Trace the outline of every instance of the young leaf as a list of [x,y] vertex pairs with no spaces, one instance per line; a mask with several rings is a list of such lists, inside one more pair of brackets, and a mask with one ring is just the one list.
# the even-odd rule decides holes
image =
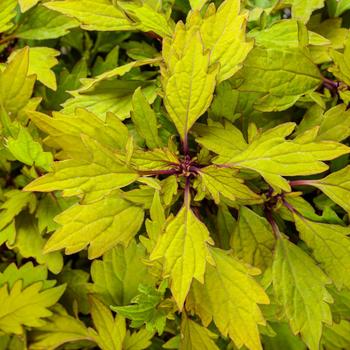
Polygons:
[[204,53],[204,49],[201,37],[197,27],[192,27],[187,31],[182,23],[178,23],[176,27],[174,38],[172,41],[168,38],[164,39],[163,57],[167,67],[162,72],[164,93],[165,91],[164,104],[182,139],[186,140],[188,132],[197,119],[207,110],[211,102],[216,83],[217,69],[209,69],[209,52]]
[[108,31],[119,30],[129,30],[133,28],[132,24],[120,9],[112,4],[109,0],[65,0],[63,1],[53,1],[45,4],[46,7],[50,9],[61,13],[70,17],[76,18],[80,23],[82,28],[88,30]]
[[215,13],[215,7],[211,5],[208,8],[200,28],[200,32],[203,39],[204,47],[210,50],[210,64],[219,63],[220,67],[217,79],[219,83],[233,76],[242,66],[243,62],[253,46],[253,41],[246,42],[245,38],[245,34],[247,18],[247,14],[240,14],[240,0],[225,0]]
[[300,333],[304,341],[311,350],[318,350],[322,331],[323,323],[331,324],[332,320],[331,312],[328,303],[332,303],[332,298],[325,286],[330,283],[328,278],[309,256],[298,247],[290,242],[285,238],[281,237],[278,241],[273,266],[273,286],[277,300],[283,307],[284,311],[294,334]]
[[260,268],[264,271],[266,268],[270,267],[273,260],[273,250],[275,245],[275,241],[271,227],[271,226],[265,218],[260,216],[253,211],[244,206],[241,206],[239,212],[239,217],[231,238],[231,247],[238,258],[243,260],[253,266]]
[[2,0],[0,4],[0,32],[2,33],[7,31],[13,27],[13,25],[12,21],[16,16],[16,11],[17,1],[15,0]]
[[[65,248],[66,254],[73,254],[83,249],[89,245],[88,254],[90,259],[96,258],[102,255],[107,251],[120,243],[127,245],[138,231],[143,221],[143,212],[142,208],[133,205],[129,202],[124,200],[116,193],[112,193],[101,200],[89,204],[75,205],[56,217],[56,221],[63,226],[52,235],[45,246],[45,252],[50,252]],[[132,221],[128,220],[133,217]]]
[[257,304],[268,304],[269,300],[263,289],[251,276],[260,272],[256,269],[250,269],[222,250],[216,248],[210,250],[216,266],[207,265],[204,281],[204,286],[195,281],[192,288],[188,304],[188,308],[195,311],[200,317],[204,325],[207,327],[213,319],[220,332],[225,336],[229,335],[238,348],[244,345],[251,350],[261,350],[262,348],[259,337],[258,324],[264,325],[265,321],[261,312]]
[[164,259],[164,264],[163,268],[165,276],[170,276],[171,282],[171,290],[173,295],[180,310],[182,309],[193,279],[203,282],[204,275],[207,263],[213,263],[209,250],[208,245],[213,243],[210,237],[210,233],[204,224],[195,215],[188,205],[184,205],[173,220],[167,226],[164,233],[160,238],[150,257],[151,260]]
[[313,255],[320,264],[321,267],[333,281],[338,288],[342,288],[344,286],[349,288],[350,284],[350,278],[348,273],[346,273],[350,267],[350,238],[346,237],[349,235],[349,228],[337,225],[320,223],[313,222],[295,215],[296,226],[300,234],[300,238],[312,249]]

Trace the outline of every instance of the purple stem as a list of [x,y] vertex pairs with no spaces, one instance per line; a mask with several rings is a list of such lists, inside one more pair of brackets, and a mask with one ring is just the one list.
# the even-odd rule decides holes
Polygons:
[[279,238],[281,235],[277,224],[272,215],[271,211],[269,209],[265,208],[265,213],[266,217],[272,228],[274,234],[276,238]]
[[189,151],[188,138],[188,133],[186,133],[183,140],[183,151],[185,156],[189,155]]
[[314,184],[315,180],[292,180],[294,181],[289,181],[290,186],[294,187],[295,186],[312,186]]
[[170,169],[166,170],[157,170],[143,171],[139,171],[139,174],[144,175],[172,175],[179,174],[179,171],[175,169]]
[[190,206],[190,178],[188,177],[186,177],[186,180],[184,192],[184,202],[186,207],[189,208]]

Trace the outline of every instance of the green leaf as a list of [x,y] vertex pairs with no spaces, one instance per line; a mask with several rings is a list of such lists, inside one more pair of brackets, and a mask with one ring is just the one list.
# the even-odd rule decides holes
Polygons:
[[332,303],[332,298],[325,286],[330,283],[328,278],[309,256],[298,247],[291,243],[285,238],[281,237],[278,241],[273,266],[273,285],[277,301],[283,306],[285,315],[289,322],[294,334],[300,333],[304,341],[311,350],[318,350],[322,331],[323,323],[331,324],[332,318],[328,303]]
[[53,1],[45,4],[46,7],[50,9],[61,13],[70,17],[74,17],[80,22],[81,28],[88,30],[108,31],[121,30],[128,30],[133,29],[132,24],[122,12],[108,0],[66,0],[62,1]]
[[[45,252],[49,252],[65,248],[65,254],[73,254],[83,249],[89,245],[88,254],[90,260],[99,257],[119,243],[127,245],[134,236],[139,230],[143,221],[143,212],[142,208],[135,206],[121,198],[118,193],[113,193],[98,201],[88,204],[81,204],[73,206],[58,216],[56,220],[62,227],[53,234],[48,241],[45,247]],[[133,218],[132,222],[129,218]]]
[[18,2],[20,6],[21,12],[23,13],[27,11],[34,6],[40,1],[38,0],[18,0]]
[[150,6],[146,3],[143,3],[141,7],[138,3],[129,2],[118,2],[118,4],[130,17],[136,21],[136,29],[146,32],[153,32],[163,37],[168,36],[172,36],[173,32],[172,27],[169,22],[165,15],[156,11]]
[[19,127],[19,132],[16,138],[10,137],[7,142],[7,148],[12,154],[15,158],[23,163],[31,166],[34,165],[44,170],[49,171],[53,162],[53,155],[49,152],[44,152],[41,144],[33,139],[27,128]]
[[273,46],[268,48],[256,47],[251,51],[244,63],[244,67],[235,75],[234,86],[241,92],[254,92],[258,95],[254,104],[254,108],[261,111],[279,111],[284,110],[290,107],[303,95],[313,92],[321,83],[321,76],[317,67],[311,60],[307,53],[302,49]]
[[208,0],[190,0],[190,3],[192,10],[200,10],[204,5],[207,1]]
[[130,303],[133,298],[139,294],[138,288],[141,283],[152,286],[155,282],[155,278],[150,273],[148,268],[143,261],[146,257],[146,252],[142,245],[136,243],[133,239],[127,247],[118,246],[107,252],[103,256],[103,260],[94,260],[91,267],[91,275],[93,282],[92,291],[102,297],[107,304],[120,305],[126,305]]
[[18,51],[18,52],[13,60],[7,64],[6,68],[2,71],[0,69],[0,103],[7,112],[11,114],[15,114],[28,103],[32,93],[36,77],[32,75],[28,77],[29,59],[29,48],[27,47]]
[[234,169],[225,168],[221,168],[213,165],[199,169],[199,173],[201,177],[201,185],[204,189],[208,191],[214,200],[217,205],[220,201],[220,197],[223,196],[223,197],[233,201],[241,201],[253,204],[254,203],[258,203],[262,201],[259,195],[253,192],[250,188],[246,186],[241,178],[237,177],[238,171]]
[[309,0],[306,2],[302,0],[284,0],[282,4],[287,4],[292,6],[292,17],[304,23],[307,23],[313,11],[314,11],[323,7],[324,5],[324,0]]
[[23,326],[34,327],[41,327],[44,323],[42,318],[51,316],[53,314],[47,309],[56,303],[64,291],[65,287],[64,285],[48,289],[42,290],[42,282],[37,282],[23,289],[23,282],[18,279],[10,290],[6,284],[0,288],[0,298],[3,303],[0,313],[0,329],[3,331],[8,333],[23,334]]
[[[36,40],[40,40],[53,39],[58,38],[65,35],[69,33],[69,29],[79,26],[79,22],[75,19],[64,16],[55,11],[52,11],[42,6],[38,6],[26,14],[25,18],[16,31],[16,37],[23,39]],[[28,9],[27,5],[25,9]],[[23,6],[21,4],[21,9]]]
[[173,40],[166,38],[164,39],[163,56],[166,66],[162,71],[162,81],[165,94],[164,99],[164,104],[182,139],[186,139],[189,130],[195,122],[208,108],[211,102],[216,83],[217,68],[213,69],[209,68],[209,52],[203,52],[204,48],[198,27],[193,27],[187,30],[181,22],[177,24]]
[[259,273],[259,269],[249,268],[222,250],[216,248],[210,250],[216,266],[207,265],[203,286],[197,282],[193,284],[188,303],[188,307],[199,315],[203,323],[206,328],[213,321],[223,336],[229,336],[239,349],[244,345],[251,350],[262,350],[259,335],[258,324],[264,325],[265,321],[261,312],[257,304],[268,304],[269,300],[263,289],[251,276]]
[[348,0],[337,0],[336,5],[336,7],[335,16],[339,16],[343,14],[346,11],[350,9],[350,1]]
[[309,175],[323,172],[329,168],[323,161],[333,159],[345,154],[349,153],[349,148],[342,144],[330,141],[325,141],[302,143],[298,143],[297,140],[288,140],[284,139],[295,129],[295,123],[285,123],[266,131],[254,139],[246,150],[235,156],[230,159],[226,159],[222,156],[217,159],[216,164],[224,163],[234,167],[251,169],[261,174],[270,185],[278,187],[286,191],[290,191],[290,187],[288,183],[282,176],[286,176]]
[[147,147],[151,149],[158,147],[161,145],[158,135],[157,121],[156,114],[150,106],[147,100],[143,94],[140,88],[138,88],[133,95],[132,101],[133,109],[131,116],[133,122],[139,135],[145,139]]
[[340,323],[332,323],[334,325],[325,327],[323,335],[322,342],[327,349],[332,350],[339,350],[349,348],[350,344],[350,322],[342,319]]
[[131,327],[140,328],[145,322],[147,331],[152,331],[157,330],[158,334],[161,335],[165,329],[167,315],[171,308],[166,308],[159,305],[163,300],[166,287],[163,283],[158,290],[149,286],[139,285],[139,292],[141,293],[131,300],[132,304],[125,306],[111,306],[111,309],[121,315],[131,320]]
[[149,331],[145,329],[141,329],[137,332],[129,333],[131,332],[127,331],[126,336],[124,340],[123,347],[124,345],[125,350],[139,350],[148,349],[151,345],[151,339],[153,338],[154,334],[153,332],[149,332]]
[[164,233],[160,238],[151,254],[150,260],[164,259],[163,272],[165,276],[170,276],[171,282],[171,290],[173,295],[180,310],[182,309],[193,279],[203,282],[204,275],[207,263],[214,263],[210,254],[208,245],[213,244],[208,230],[204,224],[198,219],[188,205],[184,205],[180,210],[174,219],[170,221],[166,228]]
[[350,55],[350,39],[348,36],[348,38],[345,42],[345,48],[343,53],[339,52],[340,51],[332,50],[331,52],[331,56],[333,60],[334,64],[334,65],[329,68],[328,70],[337,78],[343,82],[348,85],[350,85],[350,68],[348,64]]
[[30,348],[33,350],[53,350],[66,343],[72,343],[84,340],[92,340],[87,328],[80,320],[69,315],[66,312],[63,308],[57,308],[59,312],[53,314],[48,320],[47,324],[30,332],[31,342]]
[[117,154],[104,147],[96,141],[84,135],[82,138],[86,151],[89,155],[88,159],[70,159],[54,163],[53,168],[53,172],[43,176],[35,180],[24,189],[27,191],[34,191],[49,192],[57,190],[63,190],[63,196],[83,195],[87,195],[88,200],[97,200],[102,198],[110,193],[114,190],[128,185],[134,182],[138,178],[138,174],[126,165]]
[[271,266],[273,259],[273,251],[275,244],[275,239],[271,230],[271,226],[265,218],[260,216],[253,211],[244,206],[241,206],[239,212],[239,217],[231,238],[231,247],[235,255],[240,259],[251,265],[264,270]]
[[246,42],[245,36],[247,17],[247,13],[240,14],[240,1],[234,0],[225,0],[220,6],[216,12],[212,3],[208,8],[200,28],[200,32],[203,39],[204,48],[210,50],[210,64],[220,63],[220,68],[217,79],[221,82],[233,76],[242,66],[242,64],[253,46],[253,42]]
[[201,326],[184,315],[182,318],[181,327],[181,340],[179,349],[188,350],[201,350],[199,349],[208,350],[219,350],[219,347],[215,344],[214,339],[216,339],[217,335],[213,333],[209,330]]
[[248,146],[240,130],[230,123],[226,122],[224,126],[220,123],[212,123],[209,125],[199,124],[199,123],[194,126],[193,130],[195,134],[200,135],[195,140],[209,150],[221,155],[225,155],[228,157],[233,157],[238,154],[245,150]]
[[122,350],[123,346],[123,341],[125,337],[126,332],[126,328],[125,319],[119,315],[114,318],[109,308],[100,300],[95,296],[91,295],[89,299],[91,308],[91,313],[94,324],[97,332],[91,330],[91,334],[94,339],[102,350]]
[[13,27],[13,22],[11,21],[15,18],[16,14],[17,1],[15,0],[2,0],[0,6],[0,32],[3,32],[2,33],[7,31]]
[[349,288],[350,284],[350,278],[347,272],[350,267],[350,240],[347,236],[349,233],[349,228],[338,225],[319,223],[313,222],[304,218],[294,215],[296,226],[300,234],[300,238],[311,248],[314,258],[319,262],[321,267],[333,281],[338,288],[342,288],[344,286]]

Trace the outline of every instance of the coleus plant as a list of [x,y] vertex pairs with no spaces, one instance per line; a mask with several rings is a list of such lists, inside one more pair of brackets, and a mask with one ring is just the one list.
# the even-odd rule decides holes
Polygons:
[[348,139],[350,135],[349,89],[350,77],[348,62],[350,58],[348,0],[312,1],[281,0],[253,1],[228,0],[211,3],[201,0],[163,2],[154,1],[66,0],[61,1],[7,0],[0,2],[0,46],[3,62],[0,66],[0,172],[0,233],[1,253],[0,292],[0,349],[194,349],[350,349],[350,243],[349,236],[350,175]]

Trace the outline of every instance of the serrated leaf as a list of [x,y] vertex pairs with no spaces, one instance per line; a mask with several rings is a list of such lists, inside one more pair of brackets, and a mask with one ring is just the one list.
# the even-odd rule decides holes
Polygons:
[[151,340],[153,338],[154,334],[153,332],[150,332],[145,329],[141,329],[137,332],[129,333],[131,332],[127,331],[126,336],[124,340],[123,347],[124,345],[125,350],[139,350],[148,349],[152,343]]
[[158,131],[156,114],[150,106],[147,100],[143,94],[140,88],[138,88],[133,95],[132,101],[133,109],[131,116],[133,122],[139,135],[145,139],[147,147],[151,149],[158,147],[161,145],[158,135]]
[[248,146],[241,132],[235,126],[227,122],[223,125],[219,123],[213,123],[209,125],[199,124],[199,123],[194,126],[193,130],[195,134],[200,135],[195,140],[209,150],[214,152],[218,154],[222,154],[226,156],[234,156],[240,153],[245,150]]
[[179,164],[179,160],[176,154],[167,148],[161,148],[163,149],[158,148],[151,151],[140,151],[136,150],[132,156],[131,162],[133,166],[138,170],[142,172],[143,171],[148,171],[165,170],[173,168],[173,164]]
[[294,334],[300,333],[304,341],[311,350],[318,350],[322,331],[323,323],[331,324],[332,320],[331,312],[328,303],[332,303],[332,298],[325,286],[330,283],[328,278],[309,256],[298,247],[291,243],[285,238],[281,237],[278,241],[273,266],[273,285],[277,301],[283,306],[285,315],[289,322]]
[[268,304],[269,300],[263,289],[251,276],[259,273],[259,270],[246,267],[232,256],[228,255],[225,251],[216,248],[210,250],[216,266],[207,265],[203,286],[196,281],[193,285],[187,307],[196,312],[202,320],[203,324],[207,327],[213,319],[213,321],[223,336],[229,336],[238,348],[244,345],[251,350],[262,350],[259,335],[258,324],[265,325],[265,320],[257,304]]
[[151,260],[164,259],[163,272],[165,276],[170,276],[171,282],[171,290],[173,295],[180,310],[182,309],[193,279],[203,282],[207,262],[212,263],[212,259],[208,248],[209,244],[213,244],[208,230],[204,224],[198,219],[188,205],[184,205],[173,220],[167,226],[164,233],[160,238],[150,257]]
[[220,201],[220,197],[223,196],[223,197],[233,201],[241,201],[249,203],[258,203],[262,201],[259,195],[252,191],[249,187],[245,185],[243,180],[241,178],[237,177],[238,171],[234,169],[225,168],[221,168],[213,165],[199,169],[199,174],[201,177],[201,183],[202,187],[208,191],[214,200],[217,205]]
[[[113,193],[98,201],[88,204],[75,205],[65,211],[55,219],[62,227],[53,234],[48,241],[45,247],[45,251],[48,252],[65,248],[65,254],[73,254],[83,249],[89,245],[88,254],[89,258],[92,259],[99,257],[119,243],[127,245],[140,228],[143,221],[143,209],[124,200],[116,193]],[[132,222],[129,218],[133,218]]]
[[328,166],[321,161],[334,159],[344,154],[349,153],[350,149],[346,146],[342,144],[330,141],[299,143],[295,140],[288,140],[284,139],[295,129],[295,123],[285,123],[266,131],[262,134],[254,139],[247,149],[229,160],[222,156],[217,159],[215,163],[223,163],[228,164],[234,167],[251,169],[260,173],[269,184],[280,188],[286,191],[290,191],[290,186],[282,176],[287,176],[308,175],[320,173],[328,169]]
[[67,314],[66,312],[59,309],[60,312],[55,313],[49,318],[44,326],[36,329],[30,333],[31,341],[30,350],[53,350],[66,343],[72,343],[84,340],[92,340],[86,326],[79,320]]
[[25,288],[22,287],[23,281],[19,280],[14,283],[13,287],[9,290],[7,285],[2,286],[0,289],[0,298],[3,303],[0,313],[0,329],[8,333],[23,334],[23,326],[36,327],[41,327],[44,323],[42,318],[51,316],[53,314],[47,309],[56,303],[64,291],[65,287],[64,285],[44,290],[42,290],[42,282],[37,282]]
[[53,172],[36,179],[25,188],[26,191],[34,191],[49,192],[57,190],[63,190],[63,196],[83,195],[87,196],[88,200],[97,200],[102,198],[114,190],[126,186],[135,181],[140,176],[129,167],[114,153],[97,142],[86,136],[83,139],[87,154],[90,154],[90,159],[70,159],[54,163],[53,168]]
[[254,102],[254,108],[261,111],[279,111],[284,110],[290,107],[303,95],[313,92],[321,83],[321,76],[317,66],[313,63],[308,55],[301,49],[294,48],[272,47],[266,48],[256,46],[250,53],[244,63],[244,67],[234,76],[234,86],[241,92],[254,92],[258,95]]
[[122,12],[108,0],[65,0],[63,1],[53,1],[45,4],[46,7],[50,9],[64,14],[70,17],[76,18],[80,23],[82,28],[88,30],[108,31],[121,30],[133,30],[132,24]]
[[5,32],[13,27],[13,25],[12,21],[16,15],[17,0],[3,0],[0,5],[0,31],[1,33]]
[[44,170],[49,171],[53,162],[53,155],[49,152],[44,152],[42,145],[38,142],[34,140],[32,136],[26,128],[20,127],[17,137],[15,138],[10,137],[7,141],[7,148],[12,154],[15,158],[23,163],[31,166],[34,165]]
[[324,0],[309,0],[306,2],[302,0],[284,0],[282,3],[287,4],[292,6],[292,17],[304,23],[307,23],[313,11],[314,11],[323,7],[324,5]]
[[273,260],[273,251],[275,244],[275,239],[270,225],[267,220],[245,206],[241,206],[239,212],[238,220],[235,229],[232,233],[231,242],[231,247],[235,255],[240,259],[253,266],[256,266],[264,271],[266,268],[270,267]]
[[300,234],[300,238],[312,249],[312,253],[316,260],[320,263],[320,267],[324,270],[338,288],[342,288],[344,286],[349,288],[350,284],[350,277],[347,272],[350,267],[350,238],[346,235],[349,235],[349,228],[338,225],[313,222],[304,218],[294,215],[296,226]]
[[126,247],[118,246],[107,252],[103,256],[103,260],[97,260],[93,261],[91,269],[91,276],[94,283],[92,287],[93,292],[101,296],[106,303],[110,305],[128,305],[134,297],[139,294],[138,288],[140,283],[153,285],[156,279],[150,273],[148,268],[143,261],[146,257],[146,251],[141,245],[132,240],[130,244]]
[[322,179],[316,180],[310,180],[309,184],[320,189],[331,199],[345,210],[350,213],[350,166],[348,166],[336,172],[334,172]]
[[217,79],[221,82],[233,76],[242,66],[242,64],[253,46],[253,42],[247,42],[245,39],[245,34],[247,18],[247,13],[240,15],[240,0],[225,0],[215,12],[215,6],[209,6],[202,23],[200,27],[200,32],[203,39],[204,47],[210,50],[210,64],[220,63],[220,68]]
[[[72,18],[62,15],[55,11],[52,11],[42,6],[38,6],[26,14],[25,18],[16,31],[16,37],[23,39],[36,40],[54,39],[65,35],[69,33],[69,29],[79,26],[79,22]],[[30,4],[21,4],[22,12],[27,10],[29,5]],[[25,5],[25,10],[23,8]]]
[[108,112],[106,118],[102,120],[95,115],[83,109],[77,109],[73,115],[67,115],[56,112],[50,117],[42,113],[34,111],[27,114],[37,127],[49,135],[45,140],[47,144],[52,147],[62,149],[75,159],[80,159],[86,157],[86,152],[90,153],[84,146],[81,137],[82,133],[97,141],[102,145],[113,150],[124,150],[128,139],[128,129],[117,117]]
[[217,335],[209,330],[201,326],[195,322],[185,316],[183,316],[181,324],[181,340],[180,344],[179,349],[186,350],[218,350],[219,348],[214,341],[217,337]]
[[146,3],[142,3],[142,6],[136,3],[128,2],[118,2],[118,5],[132,18],[136,21],[136,28],[142,31],[147,32],[154,32],[162,37],[169,36],[173,35],[173,31],[169,21],[164,14],[156,11],[151,6]]
[[19,51],[14,59],[10,62],[9,62],[4,70],[0,72],[0,103],[9,114],[15,114],[28,103],[32,93],[36,77],[34,76],[28,76],[29,60],[29,48],[25,47]]
[[204,53],[204,48],[200,34],[197,27],[192,27],[187,31],[182,23],[178,23],[175,30],[174,38],[172,41],[168,38],[164,38],[163,57],[167,67],[162,70],[162,81],[165,94],[164,103],[171,119],[174,123],[182,139],[186,139],[189,130],[195,122],[207,109],[211,102],[216,83],[217,69],[209,69],[209,52]]

